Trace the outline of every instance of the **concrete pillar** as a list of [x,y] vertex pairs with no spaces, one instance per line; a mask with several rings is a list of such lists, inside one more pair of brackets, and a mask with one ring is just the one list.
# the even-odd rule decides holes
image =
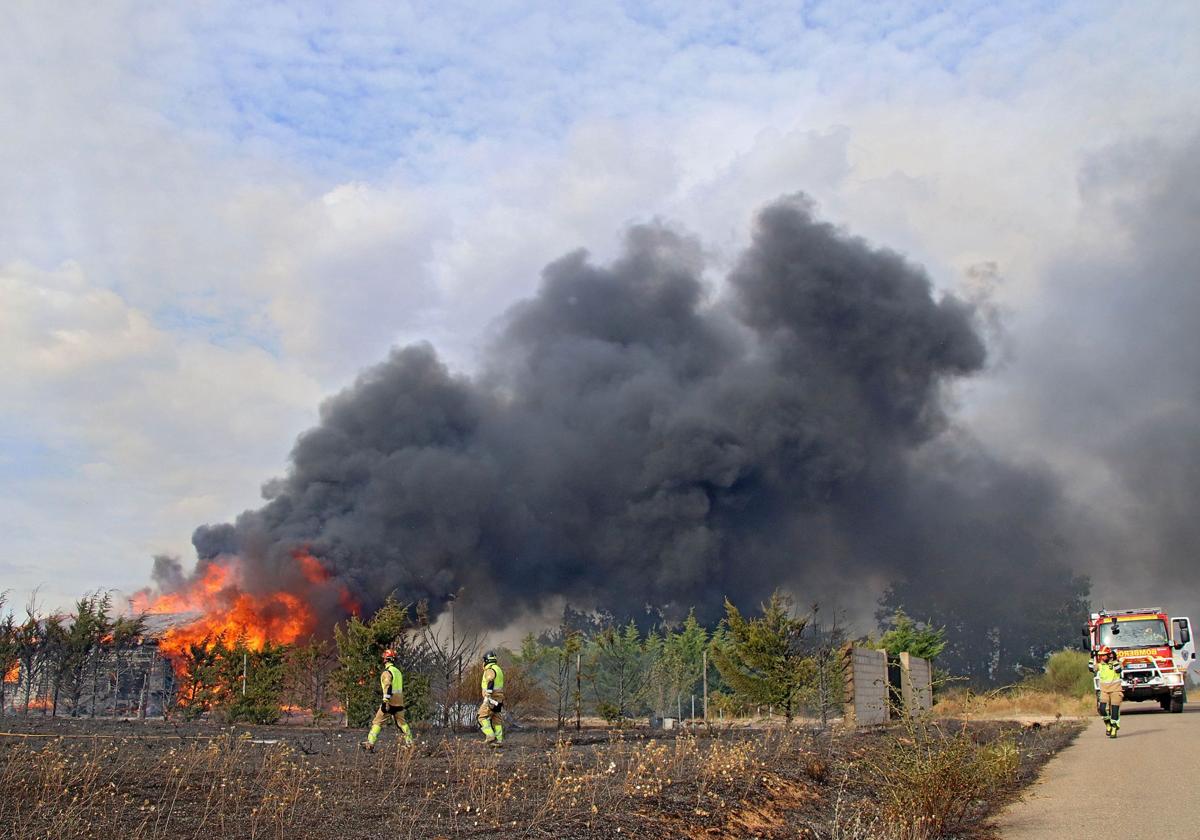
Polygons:
[[904,709],[909,717],[914,717],[928,712],[932,706],[932,681],[931,664],[925,659],[903,652],[899,655],[901,666],[901,690]]
[[859,647],[848,647],[845,652],[846,662],[846,694],[845,719],[848,725],[863,726],[886,724],[889,718],[888,695],[887,656],[885,651]]

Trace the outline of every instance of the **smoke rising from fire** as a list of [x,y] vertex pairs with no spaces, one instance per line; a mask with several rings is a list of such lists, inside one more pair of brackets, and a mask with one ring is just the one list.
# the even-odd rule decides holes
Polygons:
[[[339,586],[369,609],[390,593],[439,605],[459,590],[473,620],[501,625],[556,598],[629,615],[650,606],[713,617],[725,597],[751,604],[781,585],[828,598],[834,579],[848,590],[862,580],[938,580],[949,595],[979,591],[979,580],[1004,577],[1014,597],[1038,587],[1029,570],[1059,570],[1051,538],[1058,491],[1044,475],[993,461],[948,424],[947,387],[983,369],[987,356],[972,307],[953,295],[937,295],[921,268],[818,220],[807,198],[782,198],[759,213],[752,241],[716,294],[701,278],[706,264],[699,244],[661,225],[635,227],[612,265],[595,265],[583,251],[569,254],[545,267],[539,292],[507,313],[484,370],[472,378],[452,373],[428,344],[400,348],[322,406],[320,424],[298,438],[287,474],[265,486],[266,504],[231,523],[201,526],[192,537],[199,559],[193,580],[236,557],[244,591],[263,594],[304,585],[295,552],[311,552],[335,585],[307,589],[316,615],[330,623],[344,615]],[[175,563],[156,564],[155,581],[166,591],[186,586]]]
[[1094,576],[1096,605],[1161,605],[1180,615],[1196,614],[1200,585],[1196,577],[1200,530],[1195,503],[1200,494],[1200,240],[1195,233],[1200,229],[1200,133],[1181,142],[1147,139],[1104,150],[1090,157],[1079,178],[1084,222],[1093,230],[1106,232],[1107,241],[1069,250],[1047,270],[1047,293],[1037,309],[1012,325],[1012,340],[1020,352],[1013,365],[997,377],[1000,407],[983,433],[1000,448],[1031,448],[1047,458],[1094,515],[1078,533],[1073,561]]

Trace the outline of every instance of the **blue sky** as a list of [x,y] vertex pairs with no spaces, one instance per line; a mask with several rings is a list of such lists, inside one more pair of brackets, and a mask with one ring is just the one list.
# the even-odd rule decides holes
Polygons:
[[942,288],[967,289],[987,264],[1004,280],[992,293],[1016,317],[1035,308],[1063,246],[1107,248],[1113,219],[1092,214],[1080,192],[1081,174],[1122,144],[1149,139],[1173,149],[1197,131],[1198,10],[1181,3],[689,3],[456,4],[346,3],[66,4],[19,2],[0,9],[0,353],[0,525],[12,538],[0,558],[0,588],[62,602],[91,587],[141,585],[156,551],[188,555],[191,529],[256,504],[260,483],[282,471],[294,436],[315,420],[317,404],[397,343],[429,339],[457,369],[471,370],[494,317],[534,288],[542,265],[581,245],[604,259],[630,223],[658,217],[698,235],[712,255],[713,281],[746,238],[752,211],[783,192],[808,191],[828,218],[920,260]]

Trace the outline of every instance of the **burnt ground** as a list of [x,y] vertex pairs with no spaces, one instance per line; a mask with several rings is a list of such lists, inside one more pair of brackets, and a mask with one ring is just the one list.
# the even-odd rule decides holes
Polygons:
[[376,754],[359,751],[360,729],[3,717],[0,723],[0,822],[14,838],[111,836],[135,838],[351,838],[406,837],[439,838],[520,836],[565,838],[662,837],[860,838],[864,840],[921,840],[939,837],[990,838],[989,818],[1036,776],[1043,763],[1077,735],[1082,725],[1067,721],[1042,725],[950,721],[861,732],[769,729],[665,732],[641,729],[513,732],[502,750],[485,750],[475,733],[451,734],[418,729],[419,745],[403,749],[394,731],[385,730]]

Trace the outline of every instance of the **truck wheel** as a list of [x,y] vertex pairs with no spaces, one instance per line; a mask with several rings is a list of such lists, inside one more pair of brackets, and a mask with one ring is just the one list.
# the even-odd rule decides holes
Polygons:
[[1172,696],[1170,700],[1169,709],[1170,713],[1180,713],[1183,711],[1184,701],[1184,696],[1182,695]]
[[1169,711],[1171,707],[1171,699],[1169,696],[1159,697],[1159,704],[1163,711]]

